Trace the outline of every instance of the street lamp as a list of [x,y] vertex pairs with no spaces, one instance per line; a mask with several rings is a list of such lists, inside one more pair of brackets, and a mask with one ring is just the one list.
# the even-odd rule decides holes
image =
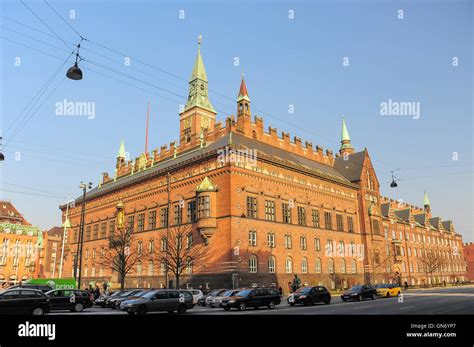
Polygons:
[[[81,59],[79,55],[80,46],[80,42],[77,46],[76,58],[75,63],[72,67],[69,68],[66,74],[67,77],[72,80],[80,80],[83,78],[83,74],[81,69],[78,66],[78,60],[82,60]],[[81,41],[82,43],[82,38]]]
[[4,161],[5,159],[3,152],[1,151],[1,147],[2,137],[0,137],[0,161]]
[[[82,255],[84,232],[85,217],[86,195],[86,190],[92,188],[92,184],[90,181],[87,185],[81,181],[79,188],[83,189],[82,208],[81,214],[80,225],[79,239],[77,247],[76,256],[74,263],[74,278],[77,278],[78,288],[80,288],[81,283],[82,261]],[[79,266],[76,265],[79,261]]]

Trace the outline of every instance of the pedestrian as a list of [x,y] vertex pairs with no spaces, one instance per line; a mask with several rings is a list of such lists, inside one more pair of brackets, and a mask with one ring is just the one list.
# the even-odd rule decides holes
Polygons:
[[408,282],[406,281],[405,280],[404,285],[405,290],[409,289],[408,288]]
[[98,284],[96,284],[96,288],[95,288],[93,293],[94,299],[95,300],[97,300],[100,296],[100,289]]
[[106,285],[108,284],[106,280],[104,281],[102,287],[103,285],[103,293],[106,294],[108,286]]
[[278,291],[279,291],[279,295],[282,296],[283,296],[283,291],[281,286],[279,286]]

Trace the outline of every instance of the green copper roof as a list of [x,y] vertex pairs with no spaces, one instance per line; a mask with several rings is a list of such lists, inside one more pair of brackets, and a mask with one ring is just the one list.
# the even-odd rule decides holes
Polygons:
[[126,154],[125,149],[124,141],[122,138],[118,153],[117,158],[126,158]]
[[189,83],[190,87],[187,102],[184,110],[186,111],[191,108],[195,107],[199,107],[205,109],[214,113],[216,112],[208,98],[208,83],[207,76],[201,54],[200,49],[201,41],[201,37],[199,37],[198,46],[198,50],[197,54],[196,59]]
[[348,143],[343,143],[341,147],[342,148],[351,148],[349,132],[348,132],[346,124],[344,117],[342,119],[342,129],[341,138],[341,142],[348,141]]
[[424,197],[423,204],[424,206],[429,205],[430,205],[430,202],[426,193],[425,191],[424,193]]

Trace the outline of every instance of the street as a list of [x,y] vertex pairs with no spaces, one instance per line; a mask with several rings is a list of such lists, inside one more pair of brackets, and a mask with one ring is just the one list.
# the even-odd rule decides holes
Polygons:
[[[250,308],[242,312],[236,310],[226,311],[220,308],[207,308],[196,306],[185,314],[200,315],[247,315],[251,314],[272,315],[329,315],[333,314],[346,315],[351,314],[376,315],[421,314],[474,314],[474,285],[469,286],[411,290],[404,292],[401,298],[394,297],[390,298],[378,298],[374,300],[367,299],[361,302],[343,302],[339,296],[333,296],[330,305],[319,304],[312,306],[300,306],[290,307],[286,301],[286,297],[282,297],[282,303],[273,310],[265,308],[256,309]],[[95,306],[80,313],[74,313],[67,311],[56,311],[48,315],[128,315],[123,311]],[[164,312],[147,314],[169,314]]]

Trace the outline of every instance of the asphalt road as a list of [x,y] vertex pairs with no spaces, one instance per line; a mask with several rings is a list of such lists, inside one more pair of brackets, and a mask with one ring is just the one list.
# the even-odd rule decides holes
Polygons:
[[[246,315],[251,314],[272,315],[285,314],[308,315],[327,315],[336,314],[345,315],[349,314],[386,315],[409,314],[437,314],[441,315],[458,314],[474,314],[474,285],[468,286],[429,289],[421,290],[410,290],[403,293],[401,298],[379,298],[375,300],[367,299],[361,302],[343,302],[338,295],[333,297],[330,305],[319,304],[312,306],[300,306],[290,307],[286,301],[286,297],[282,298],[282,303],[272,310],[266,308],[254,309],[250,308],[242,312],[236,310],[226,311],[220,308],[206,308],[197,306],[185,314],[200,315]],[[48,315],[128,315],[120,310],[96,307],[95,306],[80,313],[74,313],[67,311],[56,311]],[[164,312],[148,314],[169,314]]]

